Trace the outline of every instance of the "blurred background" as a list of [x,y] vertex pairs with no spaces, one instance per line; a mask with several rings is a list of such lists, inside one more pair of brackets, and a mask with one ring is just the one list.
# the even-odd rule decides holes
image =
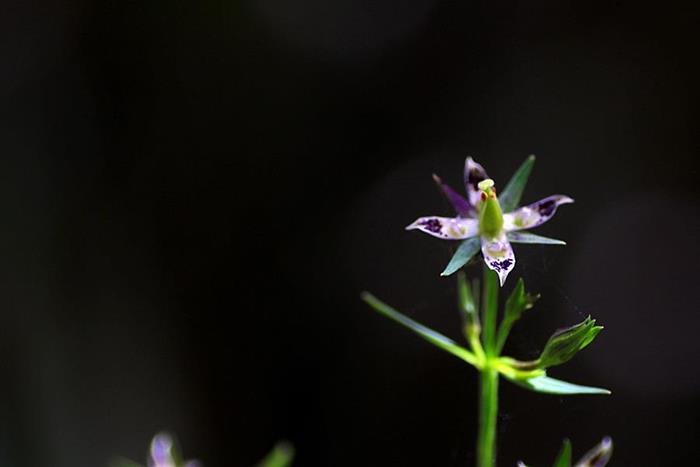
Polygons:
[[530,393],[503,382],[499,439],[500,465],[550,465],[563,437],[571,437],[576,458],[607,434],[615,438],[614,466],[695,465],[700,451],[696,443],[700,400],[697,286],[698,234],[698,8],[635,2],[322,1],[78,2],[5,2],[0,17],[0,306],[0,464],[4,466],[102,466],[115,454],[143,461],[151,435],[164,428],[177,434],[185,454],[212,466],[252,466],[280,438],[296,445],[298,466],[471,466],[476,429],[476,374],[468,367],[370,310],[358,297],[367,289],[408,315],[456,339],[460,337],[453,279],[439,276],[454,246],[402,228],[418,216],[451,212],[433,185],[432,172],[459,188],[464,157],[472,154],[501,186],[529,153],[539,156],[523,202],[562,192],[577,199],[537,232],[569,241],[566,248],[520,245],[515,272],[544,297],[517,326],[505,351],[521,358],[535,357],[552,331],[592,315],[607,327],[593,345],[551,376],[613,389],[612,397],[560,397]]

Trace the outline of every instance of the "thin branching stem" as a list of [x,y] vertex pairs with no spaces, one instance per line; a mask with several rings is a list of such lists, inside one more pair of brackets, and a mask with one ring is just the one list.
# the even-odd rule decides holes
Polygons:
[[484,265],[482,303],[483,323],[483,330],[484,351],[486,355],[485,365],[480,370],[479,423],[479,429],[477,443],[477,467],[491,467],[495,466],[496,450],[496,428],[498,408],[498,372],[494,364],[498,358],[498,351],[496,345],[496,336],[498,297],[498,276]]

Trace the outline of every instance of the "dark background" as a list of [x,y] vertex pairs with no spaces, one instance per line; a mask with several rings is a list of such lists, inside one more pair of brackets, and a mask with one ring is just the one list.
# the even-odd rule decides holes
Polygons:
[[577,199],[537,232],[568,240],[568,247],[517,246],[518,263],[505,290],[520,276],[544,298],[517,326],[506,351],[521,358],[534,357],[552,331],[591,314],[607,327],[596,343],[551,376],[613,389],[613,396],[560,398],[527,392],[503,382],[499,443],[500,465],[549,465],[564,436],[572,438],[576,457],[607,434],[616,440],[613,466],[696,465],[700,390],[697,298],[698,10],[665,3],[613,2],[330,1],[236,0],[225,2],[6,2],[0,17],[0,287],[0,464],[7,466],[101,466],[115,454],[143,460],[150,437],[161,428],[176,432],[186,454],[202,459],[206,466],[251,466],[280,438],[297,445],[297,466],[464,466],[474,462],[476,372],[366,308],[357,295],[366,288],[412,317],[458,339],[453,279],[439,277],[453,246],[402,228],[420,215],[451,213],[429,179],[434,171],[458,187],[465,155],[473,155],[501,185],[529,153],[539,156],[524,202],[561,192]]

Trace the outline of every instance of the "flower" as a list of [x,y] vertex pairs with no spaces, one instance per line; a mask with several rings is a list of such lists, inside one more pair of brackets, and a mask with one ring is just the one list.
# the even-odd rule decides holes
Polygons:
[[201,465],[197,460],[184,461],[180,461],[176,449],[175,443],[173,439],[169,434],[163,433],[158,433],[152,440],[149,451],[149,458],[148,467],[201,467]]
[[497,273],[502,286],[515,265],[515,256],[510,243],[566,244],[565,242],[532,234],[524,231],[541,225],[553,217],[558,207],[563,204],[572,203],[573,199],[564,195],[552,195],[534,203],[516,209],[534,161],[534,156],[530,156],[514,175],[501,194],[497,197],[494,181],[488,177],[482,166],[469,157],[465,160],[464,183],[467,194],[466,199],[436,176],[432,176],[457,213],[457,217],[445,217],[433,216],[421,217],[405,228],[409,230],[417,229],[435,237],[447,240],[464,240],[442,275],[448,275],[456,271],[477,253],[480,246],[486,266]]

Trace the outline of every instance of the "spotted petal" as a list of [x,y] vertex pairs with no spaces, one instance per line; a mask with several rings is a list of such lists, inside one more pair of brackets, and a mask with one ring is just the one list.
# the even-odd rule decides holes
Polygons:
[[482,181],[488,178],[488,177],[483,167],[472,159],[470,156],[466,158],[464,172],[464,183],[470,204],[474,211],[480,202],[481,198],[480,191],[478,188],[478,184]]
[[534,203],[520,208],[504,215],[504,229],[508,231],[527,229],[541,225],[550,219],[555,213],[559,205],[573,203],[573,199],[564,195],[552,195]]
[[448,185],[443,182],[437,175],[433,174],[433,178],[436,183],[446,198],[451,204],[459,217],[473,217],[470,203],[461,195]]
[[431,216],[427,217],[421,217],[406,227],[406,230],[418,229],[430,235],[443,239],[452,240],[464,239],[478,235],[478,220],[469,218],[454,218]]
[[488,267],[497,273],[499,277],[500,285],[503,285],[510,271],[514,268],[515,262],[515,257],[511,246],[504,232],[501,235],[493,239],[489,239],[484,236],[481,237],[482,249],[484,260]]

